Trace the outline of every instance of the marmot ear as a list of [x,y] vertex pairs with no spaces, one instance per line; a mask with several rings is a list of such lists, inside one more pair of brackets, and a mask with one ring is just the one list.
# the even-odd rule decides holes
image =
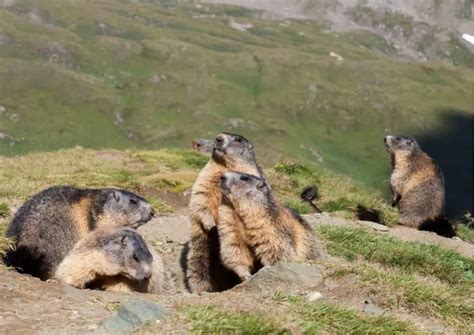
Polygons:
[[115,190],[113,191],[112,192],[113,197],[117,203],[118,201],[119,203],[120,197],[120,192],[119,192]]
[[121,238],[121,246],[122,248],[126,248],[128,243],[128,239],[126,235],[123,235]]
[[266,183],[262,181],[258,183],[257,186],[256,186],[258,190],[263,190],[265,188],[266,184]]

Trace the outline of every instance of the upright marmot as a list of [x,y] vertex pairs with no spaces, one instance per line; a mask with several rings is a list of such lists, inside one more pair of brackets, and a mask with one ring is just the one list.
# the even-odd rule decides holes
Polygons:
[[[319,255],[312,229],[298,214],[282,205],[275,199],[267,182],[259,177],[243,173],[227,172],[221,177],[221,187],[223,198],[219,213],[219,232],[221,247],[221,257],[224,264],[237,273],[242,280],[248,279],[258,268],[258,264],[265,266],[273,265],[280,261],[315,259]],[[242,221],[236,223],[233,218],[234,211]]]
[[226,171],[236,171],[263,176],[263,172],[256,162],[252,145],[243,136],[226,133],[221,133],[216,137],[211,159],[199,174],[192,188],[189,207],[191,224],[191,238],[187,260],[186,278],[188,287],[191,292],[218,291],[232,286],[239,282],[238,278],[232,273],[226,272],[220,261],[219,252],[219,241],[217,227],[219,220],[219,207],[221,203],[220,178]]
[[79,241],[58,266],[55,274],[55,278],[69,285],[79,288],[96,288],[113,291],[128,292],[132,291],[158,293],[167,290],[171,285],[161,257],[156,253],[151,253],[142,237],[134,229],[120,228],[106,228],[94,230]]
[[117,189],[81,189],[65,186],[57,186],[45,190],[35,195],[21,206],[11,222],[7,231],[7,236],[15,238],[16,248],[7,253],[5,260],[7,264],[15,267],[21,272],[28,273],[44,280],[50,278],[54,275],[57,266],[78,240],[94,229],[108,226],[119,227],[130,227],[135,228],[148,221],[153,217],[154,212],[150,204],[144,199],[128,191]]
[[422,151],[416,140],[410,137],[394,136],[387,136],[383,139],[391,157],[393,171],[390,178],[390,184],[393,196],[392,206],[398,206],[400,213],[400,224],[420,229],[438,232],[446,229],[446,225],[449,225],[447,233],[441,234],[454,236],[454,231],[448,220],[443,218],[445,197],[444,178],[442,172],[432,158]]

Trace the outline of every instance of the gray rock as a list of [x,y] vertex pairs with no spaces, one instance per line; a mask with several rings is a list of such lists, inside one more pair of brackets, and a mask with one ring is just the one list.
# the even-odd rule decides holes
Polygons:
[[359,220],[357,221],[356,221],[358,225],[360,225],[364,227],[370,228],[377,231],[388,231],[388,227],[374,222],[368,221]]
[[274,266],[263,268],[247,281],[237,286],[234,290],[240,290],[260,292],[268,292],[270,293],[280,291],[287,293],[299,293],[303,291],[312,291],[319,285],[320,285],[323,279],[319,268],[310,264],[296,263],[281,263]]
[[162,320],[167,316],[167,311],[157,304],[147,302],[141,299],[138,299],[125,302],[114,316],[106,320],[100,329],[115,334],[125,334],[130,332],[133,330],[150,322],[155,322],[158,320]]
[[385,310],[381,308],[375,304],[369,299],[366,299],[364,302],[363,307],[363,311],[368,314],[376,316],[379,316],[385,313]]

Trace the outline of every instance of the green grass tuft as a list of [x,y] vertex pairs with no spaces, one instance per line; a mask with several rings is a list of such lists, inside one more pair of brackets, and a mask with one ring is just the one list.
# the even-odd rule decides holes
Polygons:
[[290,304],[292,313],[296,315],[300,329],[303,334],[335,333],[338,334],[388,334],[414,332],[414,329],[408,323],[398,320],[390,316],[370,316],[351,309],[342,307],[325,302],[308,303],[298,296],[286,296],[282,294],[276,294],[274,298],[277,302],[286,303]]
[[474,284],[474,260],[461,256],[457,252],[449,250],[433,245],[425,245],[412,242],[401,241],[389,236],[382,236],[365,231],[361,229],[353,229],[345,227],[317,226],[317,231],[320,236],[329,242],[327,246],[329,251],[332,255],[341,256],[349,260],[353,261],[360,257],[372,262],[377,262],[381,264],[399,269],[408,274],[417,273],[424,276],[428,275],[436,277],[445,282],[452,284],[467,282]]
[[393,270],[385,270],[381,271],[369,266],[362,266],[357,270],[361,275],[363,280],[367,282],[370,288],[372,295],[380,295],[380,299],[383,307],[398,308],[402,306],[408,310],[419,315],[434,317],[440,319],[446,324],[454,326],[463,334],[474,321],[474,306],[472,298],[474,293],[474,286],[470,283],[463,283],[452,286],[428,281],[425,279],[416,278],[412,275],[400,273]]
[[10,210],[8,204],[4,203],[0,203],[0,218],[2,217],[4,218],[8,216],[10,212]]
[[318,165],[312,165],[293,162],[278,163],[269,173],[269,178],[275,190],[283,199],[283,203],[294,208],[302,214],[313,212],[307,204],[300,204],[300,194],[304,188],[310,185],[316,185],[320,191],[321,199],[317,201],[318,206],[324,211],[329,212],[336,212],[347,218],[352,219],[357,217],[357,206],[361,205],[367,208],[374,209],[380,212],[382,223],[389,225],[397,223],[398,219],[397,212],[385,200],[380,192],[356,182],[342,175],[330,171]]
[[253,314],[245,312],[241,312],[225,311],[215,306],[203,306],[186,306],[184,309],[188,320],[191,321],[191,332],[199,334],[207,333],[224,334],[253,334],[257,335],[272,334],[290,334],[289,331],[279,326],[272,320],[268,317],[261,315]]

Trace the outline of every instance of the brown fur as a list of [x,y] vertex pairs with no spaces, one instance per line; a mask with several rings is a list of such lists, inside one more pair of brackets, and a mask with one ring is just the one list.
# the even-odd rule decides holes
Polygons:
[[100,189],[82,189],[66,186],[55,186],[42,191],[36,194],[18,209],[7,230],[7,236],[15,239],[15,248],[8,251],[4,261],[10,266],[15,267],[18,271],[38,277],[44,280],[51,278],[54,274],[58,265],[78,241],[96,228],[113,227],[129,227],[136,228],[153,218],[154,212],[150,204],[146,200],[139,196],[124,190],[108,188]]
[[55,278],[66,284],[82,289],[87,288],[93,288],[117,292],[129,292],[136,291],[140,292],[159,293],[168,290],[172,287],[169,275],[160,256],[151,249],[153,260],[150,265],[146,264],[146,267],[151,266],[151,278],[137,281],[133,277],[134,269],[128,269],[125,264],[121,264],[99,247],[103,243],[109,239],[112,234],[124,231],[129,231],[139,235],[134,231],[129,229],[117,228],[106,228],[104,229],[97,229],[89,234],[78,242],[59,265],[55,274]]
[[[285,207],[277,200],[273,196],[268,184],[258,177],[233,172],[224,174],[222,190],[225,196],[220,207],[220,219],[219,230],[221,242],[221,257],[225,265],[237,273],[242,280],[248,279],[261,266],[269,266],[281,261],[292,261],[318,258],[315,240],[311,227],[298,215]],[[248,180],[240,180],[240,176],[246,176]],[[237,216],[242,220],[235,220],[233,216]]]
[[422,224],[428,220],[434,220],[443,215],[444,211],[445,192],[444,187],[444,178],[442,172],[433,160],[424,152],[421,149],[414,139],[405,137],[399,137],[387,136],[386,143],[392,158],[393,171],[390,178],[390,183],[393,195],[393,205],[398,206],[400,213],[400,224],[415,228],[419,228]]
[[[219,208],[221,203],[220,178],[226,171],[239,171],[257,175],[261,175],[261,171],[255,162],[252,147],[245,139],[245,145],[241,148],[247,152],[239,156],[240,149],[234,150],[232,139],[240,136],[228,134],[219,134],[217,138],[225,137],[225,144],[230,146],[223,155],[217,157],[213,151],[213,156],[199,174],[192,188],[192,193],[189,207],[191,223],[191,235],[190,248],[187,260],[187,285],[191,292],[216,291],[221,290],[219,282],[228,280],[225,273],[219,269],[219,241],[215,230],[219,222]],[[237,149],[242,144],[235,144]]]

